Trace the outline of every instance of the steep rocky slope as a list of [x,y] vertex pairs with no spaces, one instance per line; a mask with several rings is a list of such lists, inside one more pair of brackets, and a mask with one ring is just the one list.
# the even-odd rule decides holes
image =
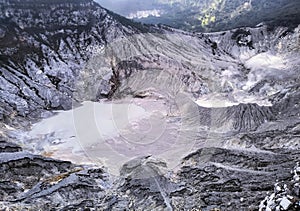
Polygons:
[[92,54],[94,46],[100,46],[110,42],[117,37],[131,34],[143,30],[142,25],[139,30],[129,20],[127,24],[119,22],[126,19],[119,18],[115,15],[105,10],[95,3],[91,1],[58,1],[54,2],[42,1],[9,1],[0,1],[1,16],[0,14],[1,84],[1,119],[14,115],[14,111],[17,111],[17,115],[25,116],[32,115],[43,109],[66,109],[71,108],[74,88],[74,81],[88,59]]
[[[299,150],[300,111],[299,106],[299,41],[300,31],[299,27],[292,30],[282,27],[269,28],[263,25],[255,28],[243,28],[215,33],[204,34],[190,33],[166,27],[156,28],[134,23],[108,11],[91,1],[85,1],[1,0],[0,5],[1,10],[0,21],[0,102],[1,106],[0,155],[0,208],[15,210],[29,209],[34,210],[124,210],[190,210],[194,209],[211,210],[257,210],[262,201],[277,181],[291,180],[290,171],[300,159]],[[109,122],[113,122],[116,130],[110,131]],[[90,105],[91,110],[83,112],[85,105]],[[97,114],[97,106],[105,111]],[[299,201],[299,193],[295,193],[294,199]],[[53,110],[73,110],[61,112]]]

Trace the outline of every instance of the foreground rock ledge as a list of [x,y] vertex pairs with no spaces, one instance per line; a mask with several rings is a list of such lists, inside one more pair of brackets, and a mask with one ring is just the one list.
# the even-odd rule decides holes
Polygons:
[[147,157],[139,158],[124,165],[121,171],[121,177],[117,178],[106,173],[104,169],[85,166],[77,166],[69,162],[55,160],[26,153],[21,148],[2,139],[0,142],[1,146],[0,161],[0,199],[1,197],[0,208],[4,210],[22,210],[26,209],[33,210],[190,210],[194,208],[204,210],[212,210],[216,208],[223,210],[257,210],[260,203],[273,188],[276,181],[290,181],[293,176],[290,172],[300,155],[298,150],[293,151],[277,150],[267,152],[243,151],[230,149],[206,148],[197,151],[184,158],[178,169],[162,174],[160,170],[165,166],[160,162],[152,162],[156,158]]

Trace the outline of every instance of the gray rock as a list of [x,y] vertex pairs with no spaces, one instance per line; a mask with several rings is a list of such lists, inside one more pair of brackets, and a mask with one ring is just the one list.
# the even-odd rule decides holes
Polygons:
[[[6,26],[5,34],[0,31],[0,117],[1,121],[0,158],[0,209],[25,210],[176,210],[257,210],[261,200],[264,207],[272,210],[280,205],[272,199],[278,196],[287,198],[280,204],[283,209],[299,208],[299,167],[295,168],[292,177],[290,171],[300,158],[299,149],[300,120],[299,93],[299,27],[292,31],[280,26],[271,30],[264,26],[207,34],[194,34],[163,27],[145,26],[127,20],[104,9],[92,1],[80,0],[50,1],[39,0],[39,7],[32,6],[38,3],[34,0],[0,0],[0,27]],[[192,152],[174,169],[169,169],[164,162],[149,156],[139,157],[125,164],[121,169],[121,177],[116,177],[106,172],[105,168],[76,165],[66,161],[61,161],[30,153],[16,144],[19,130],[8,133],[9,126],[27,131],[33,122],[51,115],[53,110],[67,110],[85,100],[97,101],[101,98],[115,99],[124,97],[151,99],[163,99],[170,109],[170,113],[182,109],[187,115],[181,117],[184,121],[183,128],[197,141]],[[212,101],[211,106],[197,105],[195,101],[207,98]],[[266,195],[273,191],[276,183],[275,194],[264,201]],[[222,101],[221,107],[214,102],[215,98]],[[236,105],[226,106],[225,100]],[[294,202],[288,195],[293,195]],[[291,184],[287,182],[294,178]]]

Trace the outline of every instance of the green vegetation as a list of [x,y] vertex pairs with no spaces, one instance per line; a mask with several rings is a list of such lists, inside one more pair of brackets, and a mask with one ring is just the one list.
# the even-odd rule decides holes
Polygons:
[[152,16],[137,20],[146,23],[150,23],[154,24],[161,23],[177,28],[193,31],[217,31],[229,29],[246,26],[254,26],[262,22],[266,22],[270,25],[279,25],[292,26],[300,24],[300,1],[290,0],[272,0],[274,1],[266,0],[152,0],[150,9],[157,8],[166,12],[159,17],[152,17]]

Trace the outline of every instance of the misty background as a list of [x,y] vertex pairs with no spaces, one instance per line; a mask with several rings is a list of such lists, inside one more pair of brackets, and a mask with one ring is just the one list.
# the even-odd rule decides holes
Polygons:
[[156,0],[149,0],[145,1],[141,0],[98,0],[95,2],[97,2],[102,6],[123,16],[127,17],[131,14],[129,13],[134,13],[141,10],[146,10],[159,9],[159,5],[156,2]]
[[191,31],[206,32],[226,30],[239,27],[253,27],[261,23],[267,23],[270,27],[280,25],[293,27],[296,25],[300,24],[300,0],[232,0],[228,1],[224,0],[146,0],[96,0],[100,5],[116,13],[139,22],[150,24],[164,24],[176,28]]

